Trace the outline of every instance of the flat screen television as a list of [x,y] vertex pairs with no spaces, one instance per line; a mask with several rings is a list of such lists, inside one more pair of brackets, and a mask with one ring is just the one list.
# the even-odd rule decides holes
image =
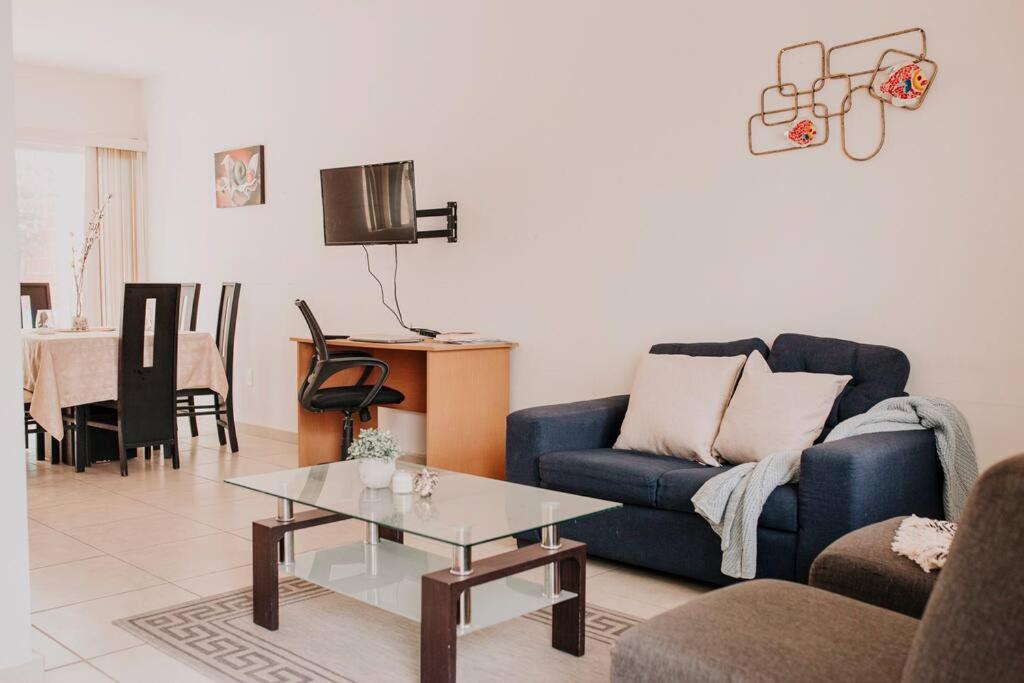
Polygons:
[[325,245],[355,245],[416,243],[417,237],[416,206],[413,161],[396,162],[321,170],[321,183],[324,225]]

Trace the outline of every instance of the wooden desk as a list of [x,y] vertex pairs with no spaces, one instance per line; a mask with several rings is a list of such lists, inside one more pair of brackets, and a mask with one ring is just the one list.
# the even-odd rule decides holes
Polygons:
[[[500,479],[505,477],[505,420],[509,410],[509,359],[514,343],[455,345],[430,341],[405,344],[392,344],[331,340],[329,346],[365,350],[389,364],[391,371],[386,385],[403,392],[405,402],[388,408],[426,413],[426,462],[430,466]],[[299,467],[338,460],[342,435],[342,416],[338,413],[311,413],[298,404]],[[293,338],[297,345],[297,388],[307,375],[314,352],[310,338]],[[340,373],[323,386],[351,385],[356,383],[362,370],[358,368]],[[371,422],[356,422],[355,435],[362,428],[377,426],[377,411],[374,407]]]

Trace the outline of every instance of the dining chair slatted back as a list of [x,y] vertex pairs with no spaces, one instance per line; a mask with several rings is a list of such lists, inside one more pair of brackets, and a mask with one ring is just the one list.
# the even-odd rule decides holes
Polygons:
[[[163,442],[174,442],[176,438],[176,395],[180,284],[133,284],[125,284],[121,329],[118,384],[118,408],[122,447],[126,449]],[[152,307],[153,330],[146,331],[147,307]]]
[[228,384],[228,396],[223,401],[218,397],[214,397],[218,438],[220,445],[228,444],[232,453],[237,453],[239,448],[233,408],[234,390],[233,374],[235,337],[241,284],[237,282],[227,282],[222,284],[216,334],[216,343],[222,359]]
[[[36,316],[38,311],[44,309],[52,309],[51,289],[49,283],[34,283],[22,282],[20,286],[20,297],[29,297],[29,302],[31,313],[31,320],[25,325],[25,320],[22,325],[29,327],[35,327]],[[23,313],[19,305],[19,318]]]
[[233,365],[235,337],[239,300],[241,284],[237,282],[229,282],[222,285],[217,325],[216,345],[221,355],[230,388],[233,387]]
[[197,325],[199,306],[199,300],[201,288],[201,283],[182,283],[181,286],[179,324],[180,331],[195,331]]

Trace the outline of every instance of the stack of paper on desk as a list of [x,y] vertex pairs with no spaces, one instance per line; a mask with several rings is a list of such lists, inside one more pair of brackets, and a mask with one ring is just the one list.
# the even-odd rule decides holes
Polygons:
[[454,344],[471,344],[494,343],[502,343],[506,341],[501,339],[485,336],[475,332],[448,332],[440,334],[436,337],[436,341]]

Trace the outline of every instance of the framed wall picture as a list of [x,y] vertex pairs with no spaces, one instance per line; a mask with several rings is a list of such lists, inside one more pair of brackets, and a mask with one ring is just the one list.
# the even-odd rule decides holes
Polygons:
[[215,169],[216,207],[223,208],[258,205],[264,204],[265,199],[264,182],[264,150],[262,144],[248,147],[219,152],[214,155]]

